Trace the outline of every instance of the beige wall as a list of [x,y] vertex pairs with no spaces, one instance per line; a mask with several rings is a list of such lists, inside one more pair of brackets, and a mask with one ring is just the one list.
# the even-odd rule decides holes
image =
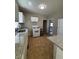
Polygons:
[[31,16],[38,17],[39,18],[38,22],[38,26],[40,26],[40,28],[43,28],[43,20],[46,20],[46,18],[41,15],[29,13],[27,14],[26,12],[24,15],[25,19],[25,23],[29,30],[29,35],[31,35],[32,31],[32,27],[31,20]]

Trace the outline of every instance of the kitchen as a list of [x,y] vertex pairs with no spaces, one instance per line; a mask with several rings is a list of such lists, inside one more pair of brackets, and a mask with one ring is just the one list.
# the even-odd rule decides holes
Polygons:
[[[30,11],[30,10],[29,11],[27,10],[23,7],[21,6],[25,6],[24,3],[25,5],[25,0],[24,1],[20,0],[20,1],[17,0],[15,3],[15,59],[31,59],[33,58],[28,57],[30,58],[27,58],[28,53],[27,53],[28,51],[27,50],[31,48],[29,46],[32,42],[30,44],[29,43],[30,41],[29,40],[33,41],[32,40],[32,39],[36,41],[39,42],[37,41],[41,42],[40,40],[45,39],[43,38],[39,38],[41,37],[45,37],[47,41],[44,43],[51,44],[52,48],[53,46],[52,53],[53,53],[50,59],[63,59],[63,7],[61,5],[63,4],[62,0],[59,3],[61,7],[61,8],[57,10],[53,16],[50,14],[50,15],[46,13],[46,10],[45,13],[42,9],[42,11],[40,11],[37,9],[39,12],[38,12],[35,10]],[[32,8],[28,7],[28,5],[32,5],[32,3],[28,1],[27,9],[30,9]],[[46,21],[46,25],[45,26],[44,21]],[[38,53],[42,51],[40,49],[40,51]],[[51,43],[46,42],[48,41]],[[55,3],[57,3],[56,0]],[[46,8],[46,7],[47,6],[43,7]],[[31,38],[31,39],[28,38],[32,37]],[[35,43],[34,41],[33,40],[34,44]],[[44,42],[44,40],[43,43],[40,44],[43,44]],[[35,45],[39,45],[37,44],[35,44]],[[39,2],[41,1],[36,1]],[[23,2],[24,4],[21,3]],[[41,12],[43,11],[44,13]],[[47,48],[46,45],[45,47]],[[48,49],[50,50],[49,47]],[[47,50],[46,52],[48,52]],[[58,5],[57,6],[58,8]]]

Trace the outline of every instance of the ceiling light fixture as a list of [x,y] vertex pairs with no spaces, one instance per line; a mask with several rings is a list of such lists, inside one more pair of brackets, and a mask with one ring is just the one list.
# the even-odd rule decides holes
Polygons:
[[32,6],[32,2],[29,1],[28,4],[30,6]]
[[37,7],[40,7],[38,8],[42,10],[46,9],[47,5],[45,4],[41,4]]

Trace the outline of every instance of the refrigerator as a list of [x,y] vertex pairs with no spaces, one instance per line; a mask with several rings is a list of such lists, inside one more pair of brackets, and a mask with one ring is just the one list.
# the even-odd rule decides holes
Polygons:
[[52,36],[53,34],[53,28],[54,30],[53,22],[49,21],[49,36]]

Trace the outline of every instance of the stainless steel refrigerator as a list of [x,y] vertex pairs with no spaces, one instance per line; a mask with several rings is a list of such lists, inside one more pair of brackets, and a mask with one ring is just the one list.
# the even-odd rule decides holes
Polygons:
[[53,22],[49,21],[49,36],[52,36],[53,35],[53,31],[54,27],[53,26]]

